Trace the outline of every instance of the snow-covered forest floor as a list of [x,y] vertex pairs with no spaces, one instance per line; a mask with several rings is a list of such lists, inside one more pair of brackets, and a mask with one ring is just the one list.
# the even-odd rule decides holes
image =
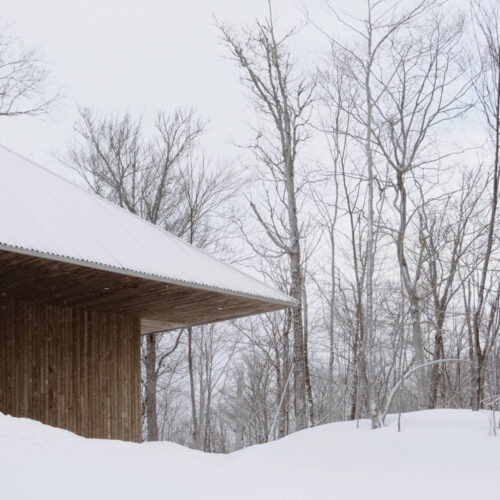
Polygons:
[[14,418],[0,414],[0,471],[3,498],[14,499],[174,499],[307,499],[336,498],[344,500],[437,499],[497,499],[500,494],[500,437],[492,437],[490,412],[474,413],[468,410],[430,410],[402,415],[402,429],[398,432],[396,415],[388,416],[386,428],[370,431],[368,421],[361,421],[359,430],[354,422],[334,423],[302,431],[275,442],[251,447],[229,455],[208,454],[165,442],[134,444],[117,441],[85,439],[66,431],[53,428],[31,420]]

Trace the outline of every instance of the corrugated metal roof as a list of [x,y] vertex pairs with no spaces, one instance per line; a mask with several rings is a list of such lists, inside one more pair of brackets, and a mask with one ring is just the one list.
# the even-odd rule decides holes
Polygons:
[[141,276],[160,281],[261,299],[289,305],[294,301],[287,295],[235,268],[223,263],[171,234],[9,150],[0,146],[0,248],[76,263],[84,266],[103,268],[111,271]]

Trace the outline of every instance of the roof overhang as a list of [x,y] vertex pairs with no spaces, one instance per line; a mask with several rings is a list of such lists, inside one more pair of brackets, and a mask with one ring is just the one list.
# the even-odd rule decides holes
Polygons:
[[77,260],[65,257],[50,255],[32,250],[0,245],[0,295],[4,298],[39,301],[59,305],[85,308],[125,315],[133,315],[141,318],[141,333],[145,334],[204,324],[282,309],[293,305],[292,301],[271,300],[247,294],[227,291],[201,285],[185,283],[124,269],[111,268],[101,264]]

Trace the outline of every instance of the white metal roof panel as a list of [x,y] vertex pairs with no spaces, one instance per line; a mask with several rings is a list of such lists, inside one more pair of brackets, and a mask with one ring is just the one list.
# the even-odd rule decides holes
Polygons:
[[169,233],[9,150],[0,146],[0,248],[78,263],[84,266],[106,268],[111,271],[147,277],[151,279],[257,298],[289,305],[294,301],[287,295],[237,269],[222,262]]

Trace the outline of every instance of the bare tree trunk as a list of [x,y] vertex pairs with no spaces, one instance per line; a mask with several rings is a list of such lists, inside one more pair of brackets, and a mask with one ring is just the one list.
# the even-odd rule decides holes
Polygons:
[[[409,297],[410,308],[410,313],[412,321],[412,330],[416,364],[422,366],[425,362],[423,341],[423,337],[421,327],[421,319],[420,302],[418,297],[412,293]],[[419,410],[427,406],[426,398],[427,390],[425,369],[417,371],[418,403]]]
[[211,425],[211,418],[212,390],[211,385],[207,383],[207,392],[208,390],[207,398],[207,402],[205,410],[205,421],[203,441],[203,450],[209,452],[211,451],[211,436],[212,432]]
[[290,390],[288,382],[290,375],[290,346],[289,335],[291,324],[291,312],[287,310],[286,315],[285,324],[283,332],[283,361],[282,365],[283,367],[281,379],[283,395],[279,395],[280,400],[282,398],[280,409],[280,420],[278,436],[283,437],[289,433],[289,416],[290,394]]
[[[205,412],[206,400],[206,393],[205,374],[202,360],[200,359],[198,365],[199,404],[199,410],[197,424],[197,430],[196,428],[198,442],[192,445],[198,449],[202,449],[203,439],[203,434],[202,434],[205,424],[206,410]],[[202,356],[201,351],[199,356]]]
[[195,384],[193,368],[192,338],[192,328],[188,327],[187,331],[188,335],[188,366],[190,386],[191,411],[192,417],[192,444],[194,448],[199,448],[198,424],[196,404]]
[[330,270],[331,282],[330,298],[329,303],[328,332],[329,349],[328,366],[328,420],[333,423],[334,417],[334,331],[335,309],[335,243],[334,239],[333,228],[331,228],[330,233],[331,255],[331,266]]
[[354,370],[352,386],[352,396],[350,415],[350,420],[356,420],[358,410],[359,392],[360,372],[361,370],[359,356],[359,341],[360,333],[358,328],[358,331],[354,332],[353,353],[353,358]]
[[[430,391],[429,404],[429,408],[436,408],[438,399],[438,389],[441,381],[442,373],[440,367],[442,363],[437,363],[432,366],[431,375]],[[438,318],[436,330],[434,338],[434,344],[433,361],[437,361],[444,358],[443,329],[444,317],[444,313],[441,313]]]
[[[292,313],[294,373],[294,394],[295,422],[296,430],[307,428],[306,387],[306,364],[304,346],[304,335],[302,317],[302,277],[300,243],[300,235],[298,225],[296,198],[294,180],[294,170],[290,143],[290,139],[283,143],[285,163],[285,183],[288,202],[287,207],[291,241],[289,249],[291,279],[290,296],[296,300],[296,304],[292,309]],[[290,118],[285,118],[286,128],[290,128]],[[287,130],[284,134],[291,138],[291,131]]]
[[[416,364],[419,366],[425,363],[422,331],[421,328],[421,300],[417,293],[417,285],[420,272],[420,260],[416,270],[414,280],[411,279],[405,254],[406,232],[408,223],[407,208],[407,194],[404,182],[404,171],[396,171],[397,183],[396,187],[399,194],[399,204],[397,208],[399,217],[399,226],[397,230],[396,248],[398,261],[403,284],[408,296],[409,304],[409,308],[412,324],[412,330]],[[417,372],[417,391],[418,405],[419,409],[423,409],[426,405],[426,380],[424,368]]]
[[369,64],[366,72],[365,83],[367,117],[366,126],[366,136],[365,149],[367,161],[367,176],[368,190],[367,223],[366,260],[366,297],[364,334],[362,347],[367,387],[367,392],[370,420],[371,418],[372,428],[379,428],[379,419],[378,410],[375,393],[375,387],[373,361],[374,322],[373,309],[373,282],[375,251],[374,242],[374,163],[372,150],[373,108],[373,100],[371,94],[371,65],[373,58],[371,31],[370,30],[368,40],[368,56]]
[[243,407],[243,375],[240,371],[237,378],[236,403],[236,429],[235,446],[235,450],[243,449],[244,445],[244,430]]
[[146,341],[147,346],[146,351],[146,406],[147,428],[147,437],[148,441],[158,441],[158,435],[157,405],[156,394],[157,381],[156,362],[156,338],[154,334],[147,334]]
[[[294,397],[295,427],[297,431],[307,427],[306,391],[305,376],[305,358],[304,354],[302,320],[301,307],[300,303],[292,309],[292,321],[294,338],[293,339],[293,356],[294,362],[293,366],[294,376]],[[292,278],[291,296],[295,298],[297,293],[295,291],[297,280],[300,287],[300,278]],[[298,272],[292,271],[292,276]],[[298,273],[300,276],[300,268]]]
[[309,366],[308,345],[308,335],[309,331],[308,324],[308,310],[307,293],[306,288],[304,283],[303,285],[303,301],[304,321],[303,325],[304,335],[304,339],[303,343],[304,347],[305,373],[305,381],[307,393],[308,406],[309,410],[309,424],[314,427],[314,406],[313,402],[312,389]]

